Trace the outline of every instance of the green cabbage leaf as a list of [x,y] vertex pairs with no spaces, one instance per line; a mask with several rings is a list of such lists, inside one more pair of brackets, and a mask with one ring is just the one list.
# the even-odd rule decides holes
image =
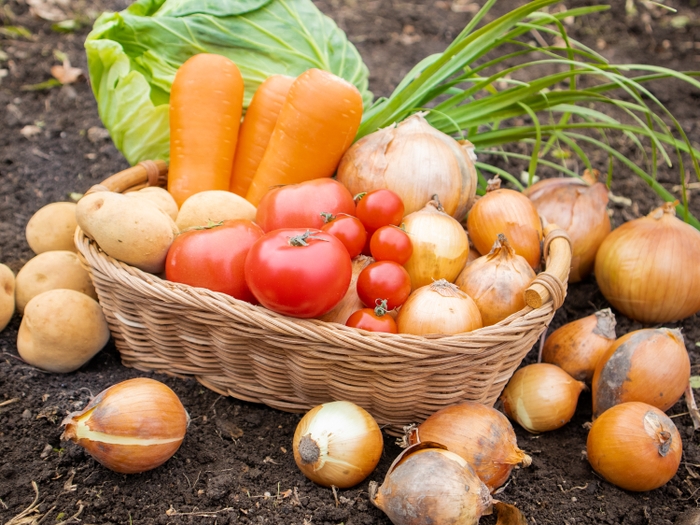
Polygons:
[[98,106],[99,115],[117,147],[132,165],[144,159],[169,159],[169,93],[177,68],[189,58],[197,53],[217,53],[229,58],[239,67],[245,82],[244,108],[248,105],[259,84],[272,74],[296,76],[310,68],[324,69],[344,78],[357,86],[367,107],[372,102],[372,95],[368,90],[368,70],[356,48],[349,42],[344,32],[309,0],[138,0],[120,13],[104,13],[96,21],[85,43],[90,81]]

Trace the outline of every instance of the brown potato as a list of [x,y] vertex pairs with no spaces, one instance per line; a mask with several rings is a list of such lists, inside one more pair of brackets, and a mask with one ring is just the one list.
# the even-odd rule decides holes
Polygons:
[[144,198],[152,202],[169,215],[174,221],[178,214],[178,207],[176,201],[166,189],[155,186],[149,186],[137,191],[128,192],[125,195],[130,198]]
[[74,236],[77,226],[75,215],[76,203],[70,202],[53,202],[39,209],[29,220],[26,227],[25,234],[28,243],[35,255],[48,251],[65,250],[77,252],[74,242]]
[[56,289],[44,292],[32,298],[26,306],[17,337],[17,347],[20,357],[30,365],[50,372],[65,373],[76,370],[85,364],[106,345],[110,336],[108,325],[98,302],[84,294],[74,290]]
[[76,253],[64,250],[43,252],[31,259],[21,268],[16,277],[15,301],[17,310],[22,313],[28,302],[35,296],[46,291],[54,289],[71,289],[87,295],[94,299],[98,299],[88,272],[81,265]]
[[232,192],[221,190],[211,190],[192,194],[182,205],[177,216],[176,223],[180,231],[197,226],[204,226],[210,222],[217,222],[234,219],[246,219],[254,221],[256,214],[256,208],[244,198]]
[[7,326],[13,315],[15,310],[15,278],[14,274],[10,268],[3,264],[0,264],[0,332]]

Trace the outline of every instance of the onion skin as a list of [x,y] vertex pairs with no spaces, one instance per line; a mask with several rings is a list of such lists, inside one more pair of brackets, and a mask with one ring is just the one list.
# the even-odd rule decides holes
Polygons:
[[678,430],[670,418],[663,412],[655,407],[639,402],[627,402],[610,408],[594,421],[587,438],[587,452],[588,460],[594,470],[611,483],[626,490],[639,492],[653,490],[667,483],[677,472],[682,456],[682,442]]
[[469,237],[477,250],[482,254],[487,254],[490,250],[500,233],[505,235],[517,254],[525,258],[532,268],[536,270],[540,267],[541,251],[540,244],[543,238],[542,224],[536,208],[531,200],[518,191],[500,188],[500,179],[496,177],[489,181],[487,193],[475,202],[470,211],[467,220],[467,228]]
[[421,209],[436,193],[447,213],[459,220],[463,219],[475,197],[477,181],[477,174],[474,166],[473,145],[467,141],[461,143],[432,127],[421,113],[416,113],[394,126],[388,126],[360,139],[348,149],[342,158],[337,173],[337,180],[343,183],[353,195],[382,188],[390,189],[400,196],[405,206],[405,215]]
[[530,466],[531,458],[517,447],[517,440],[512,426],[506,417],[496,409],[473,401],[466,401],[461,403],[438,410],[417,427],[416,431],[409,434],[409,445],[421,441],[432,441],[446,446],[448,450],[461,456],[474,470],[477,475],[492,493],[506,482],[515,465]]
[[517,422],[526,430],[532,433],[539,433],[557,429],[569,422],[575,411],[580,393],[585,387],[584,383],[576,380],[557,366],[546,363],[536,363],[523,367],[516,371],[505,388],[500,398],[506,415]]
[[595,274],[600,290],[612,306],[628,317],[646,324],[663,323],[683,319],[692,315],[700,310],[700,232],[676,217],[674,203],[666,203],[644,217],[627,222],[615,229],[605,238],[596,255]]
[[62,423],[65,427],[61,439],[73,441],[85,449],[93,458],[106,467],[116,472],[127,474],[143,472],[158,467],[169,459],[179,448],[184,438],[189,421],[189,417],[176,394],[164,384],[148,378],[135,378],[116,384],[97,395],[83,410],[69,414]]
[[680,330],[676,329],[658,328],[660,329],[643,329],[631,332],[617,339],[601,357],[596,367],[592,382],[593,418],[597,417],[612,406],[625,402],[636,401],[654,406],[664,411],[672,407],[682,396],[688,384],[690,375],[690,362]]
[[596,182],[599,172],[595,169],[592,173],[587,170],[584,174],[584,181],[571,177],[560,177],[541,180],[525,190],[524,195],[528,196],[535,205],[540,216],[545,218],[549,223],[556,224],[567,232],[572,242],[572,263],[568,282],[579,282],[593,271],[597,250],[611,230],[610,218],[607,212],[608,190],[604,183]]
[[542,352],[542,361],[559,366],[575,379],[590,385],[593,377],[596,366],[599,360],[616,340],[615,330],[616,322],[613,312],[608,308],[561,326],[547,337]]
[[498,238],[489,254],[478,258],[471,263],[466,265],[455,281],[456,285],[473,299],[481,313],[483,325],[487,326],[495,324],[526,306],[524,292],[536,277],[535,273],[524,258],[516,254],[503,234],[499,234]]

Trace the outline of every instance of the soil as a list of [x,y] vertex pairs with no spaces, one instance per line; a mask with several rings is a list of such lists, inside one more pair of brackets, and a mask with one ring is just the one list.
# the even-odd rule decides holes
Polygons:
[[[24,363],[17,354],[16,338],[21,319],[17,314],[0,335],[0,523],[167,524],[202,523],[354,525],[389,524],[385,515],[370,504],[367,492],[369,480],[381,481],[400,448],[385,434],[385,450],[378,468],[358,487],[334,493],[307,480],[295,466],[291,449],[292,435],[301,416],[218,395],[191,379],[170,378],[124,367],[112,342],[79,371],[62,375],[45,373]],[[86,70],[83,42],[91,23],[71,34],[52,32],[50,22],[32,15],[25,0],[2,1],[0,45],[6,57],[0,58],[0,67],[8,72],[0,85],[0,260],[16,272],[33,256],[23,234],[27,222],[34,212],[50,202],[68,200],[70,192],[80,193],[128,165],[104,133],[87,81],[33,92],[23,87],[49,80],[57,49],[67,54],[73,64]],[[672,524],[683,513],[697,508],[700,500],[700,441],[682,401],[668,411],[682,436],[684,451],[681,466],[673,479],[663,487],[646,493],[631,493],[615,487],[595,474],[585,458],[586,424],[591,418],[590,394],[583,393],[573,420],[561,429],[534,437],[515,425],[519,446],[534,458],[531,467],[515,471],[498,497],[521,508],[529,524]],[[155,470],[136,475],[119,475],[101,466],[76,445],[59,441],[64,414],[84,407],[92,396],[118,381],[140,376],[157,377],[176,392],[193,418],[184,442],[173,458]],[[376,95],[387,95],[416,62],[428,54],[441,51],[469,20],[475,4],[469,1],[386,1],[318,0],[317,5],[336,20],[359,49],[371,71],[371,88]],[[673,14],[644,1],[616,1],[612,10],[577,21],[568,27],[571,34],[613,61],[663,65],[679,70],[700,70],[700,20],[697,0],[666,1],[679,12]],[[618,164],[612,181],[612,192],[631,201],[611,203],[614,225],[649,212],[661,202],[643,181]],[[696,147],[700,147],[700,92],[684,83],[654,83],[652,92],[674,113]],[[555,316],[549,330],[608,306],[591,277],[570,287],[565,304]],[[697,314],[681,322],[665,325],[682,328],[695,376],[700,369],[700,319]],[[77,1],[55,3],[87,20],[102,11],[126,8],[126,0]],[[678,167],[660,167],[659,182],[678,195]],[[643,326],[618,315],[618,336]],[[31,32],[31,38],[12,38],[8,26],[23,26]],[[700,189],[691,190],[691,208],[700,217]],[[493,11],[500,14],[522,2],[502,0]],[[614,145],[629,154],[630,142],[613,136]],[[39,133],[25,137],[21,132],[32,124]],[[523,166],[501,165],[518,174]],[[571,7],[592,3],[578,0],[567,3]],[[536,361],[536,348],[523,363]],[[625,4],[636,7],[636,13],[627,14]],[[484,517],[481,523],[495,523],[495,517]],[[606,169],[606,158],[593,157]]]

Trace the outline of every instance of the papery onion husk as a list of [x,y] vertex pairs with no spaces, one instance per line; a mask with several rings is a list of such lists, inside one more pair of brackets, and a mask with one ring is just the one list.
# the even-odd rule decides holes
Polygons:
[[467,332],[483,327],[480,311],[475,302],[455,285],[445,280],[441,279],[429,285],[424,286],[412,292],[400,309],[396,320],[399,333],[408,333],[418,335],[438,334],[447,335]]
[[413,445],[400,454],[390,468],[381,486],[374,481],[370,482],[369,491],[370,501],[387,515],[394,525],[476,525],[482,515],[489,511],[493,502],[488,489],[475,473],[469,464],[459,455],[444,449],[440,444],[428,442]]
[[526,467],[531,464],[531,458],[518,448],[516,436],[511,423],[502,413],[491,407],[472,401],[467,401],[441,409],[434,413],[416,428],[409,432],[408,437],[409,445],[421,441],[431,441],[440,443],[446,446],[448,450],[457,454],[467,461],[481,480],[492,492],[505,483],[514,467],[520,465]]
[[467,233],[458,221],[443,211],[440,202],[436,200],[431,200],[423,208],[404,217],[403,226],[412,243],[413,249],[411,256],[404,266],[411,279],[412,291],[442,278],[452,283],[464,268],[469,252],[469,241]]
[[628,317],[646,324],[662,323],[683,319],[692,315],[700,310],[700,232],[676,217],[674,203],[666,203],[644,217],[624,223],[609,234],[602,243],[596,256],[595,267],[596,280],[602,293],[612,306]]
[[682,455],[682,443],[680,435],[673,421],[663,412],[657,408],[641,402],[627,402],[615,406],[609,409],[593,422],[587,438],[587,458],[593,469],[610,483],[629,491],[648,491],[660,487],[672,479],[679,467]]
[[535,278],[536,274],[524,258],[516,254],[504,234],[499,234],[489,254],[478,258],[464,268],[455,281],[456,285],[473,299],[481,313],[483,325],[487,326],[495,324],[526,306],[524,292]]
[[681,398],[688,384],[690,375],[690,362],[682,334],[678,329],[659,328],[633,331],[617,339],[601,357],[596,367],[592,382],[593,418],[597,417],[610,407],[623,402],[636,401],[643,402],[656,407],[663,411],[668,410]]
[[521,193],[510,189],[500,188],[500,178],[497,176],[488,181],[487,193],[476,201],[469,212],[467,220],[467,228],[469,237],[476,248],[481,254],[487,254],[490,250],[500,233],[504,234],[508,239],[515,252],[525,258],[532,268],[536,270],[540,267],[541,251],[540,245],[543,238],[543,230],[541,220],[533,202]]
[[616,340],[615,328],[616,324],[615,317],[611,310],[607,308],[585,317],[565,324],[553,332],[546,338],[542,352],[542,361],[559,366],[575,379],[590,384],[597,364],[601,357]]
[[390,189],[400,196],[405,206],[405,215],[421,209],[436,193],[447,213],[459,220],[463,219],[475,196],[477,179],[474,161],[473,145],[467,141],[460,143],[448,135],[437,130],[430,125],[421,113],[416,113],[398,124],[381,129],[358,140],[342,157],[337,173],[337,179],[345,185],[353,195],[382,188]]
[[356,284],[361,271],[370,264],[374,262],[374,258],[364,255],[359,255],[352,259],[352,271],[350,284],[346,293],[339,303],[330,311],[318,318],[323,321],[345,324],[350,316],[357,310],[361,310],[364,306],[357,293]]
[[572,245],[572,262],[568,282],[578,282],[588,275],[593,269],[596,254],[600,245],[611,230],[610,218],[607,212],[608,188],[601,182],[596,182],[599,172],[586,170],[581,180],[573,177],[544,178],[522,192],[530,198],[535,205],[540,216],[564,229],[570,237]]
[[567,373],[555,365],[544,363],[536,363],[525,366],[516,371],[505,388],[500,398],[506,415],[517,422],[526,430],[532,433],[539,433],[557,429],[569,422],[575,411],[580,393],[586,387],[583,382],[575,380]]

